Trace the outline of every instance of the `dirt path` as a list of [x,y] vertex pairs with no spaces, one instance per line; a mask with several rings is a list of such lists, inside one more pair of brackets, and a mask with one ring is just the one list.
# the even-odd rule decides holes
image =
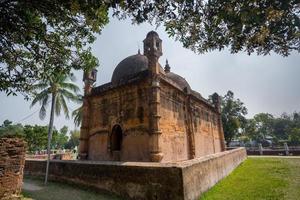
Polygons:
[[25,178],[24,179],[22,194],[24,198],[21,200],[60,200],[64,199],[75,200],[121,200],[115,196],[106,194],[107,193],[99,193],[94,191],[79,187],[61,183],[51,182],[51,181],[46,185],[48,186],[44,186],[43,181],[44,180]]
[[41,190],[44,188],[42,187],[37,185],[37,184],[30,182],[29,182],[25,180],[24,180],[22,188],[23,190],[32,191],[36,191]]

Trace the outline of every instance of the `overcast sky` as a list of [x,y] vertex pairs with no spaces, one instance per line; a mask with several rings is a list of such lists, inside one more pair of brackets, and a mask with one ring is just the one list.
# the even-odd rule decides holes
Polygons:
[[[167,57],[172,71],[184,77],[193,89],[201,93],[203,97],[207,98],[210,94],[216,92],[223,96],[229,90],[233,91],[236,97],[241,99],[245,104],[248,109],[248,116],[249,118],[258,113],[263,112],[267,112],[277,116],[284,112],[291,113],[295,111],[300,111],[300,56],[296,52],[288,57],[284,57],[274,54],[267,56],[259,56],[253,55],[249,56],[245,53],[231,54],[228,50],[220,51],[215,51],[208,53],[199,55],[187,49],[183,48],[181,43],[177,42],[166,34],[163,27],[157,29],[149,24],[145,24],[137,26],[131,25],[130,21],[119,21],[115,19],[111,19],[110,23],[106,26],[93,45],[93,51],[100,61],[97,77],[97,86],[110,81],[113,70],[120,61],[126,57],[137,53],[139,46],[142,52],[142,42],[148,32],[152,30],[156,30],[163,41],[163,55],[159,60],[163,67]],[[39,120],[38,115],[39,106],[38,105],[30,109],[30,102],[26,102],[22,96],[12,97],[6,97],[5,93],[0,93],[0,124],[7,118],[15,123],[47,125],[49,120],[49,114],[44,121]],[[72,120],[67,120],[62,116],[55,119],[54,125],[58,128],[66,125],[73,129],[74,125]],[[76,72],[78,86],[82,87],[82,72]],[[70,110],[74,109],[79,106],[73,104],[69,104]]]

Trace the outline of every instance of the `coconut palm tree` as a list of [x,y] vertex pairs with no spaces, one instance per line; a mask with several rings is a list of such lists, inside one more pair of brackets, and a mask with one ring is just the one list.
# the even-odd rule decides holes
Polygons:
[[45,184],[47,184],[49,167],[50,155],[50,148],[52,136],[54,119],[54,112],[58,117],[63,109],[66,118],[69,118],[69,111],[66,100],[75,102],[79,102],[79,96],[76,94],[79,92],[79,88],[73,83],[69,81],[74,78],[71,76],[62,75],[58,75],[53,77],[46,81],[42,81],[32,86],[34,93],[34,98],[31,104],[31,107],[35,105],[38,101],[41,106],[39,116],[42,119],[44,119],[46,115],[46,109],[50,100],[51,102],[50,120],[49,123],[48,130],[47,161],[45,180]]
[[82,106],[83,102],[83,97],[84,96],[80,95],[79,100],[81,104],[81,106],[76,109],[72,112],[72,115],[75,126],[79,127],[81,124],[82,120],[83,104]]

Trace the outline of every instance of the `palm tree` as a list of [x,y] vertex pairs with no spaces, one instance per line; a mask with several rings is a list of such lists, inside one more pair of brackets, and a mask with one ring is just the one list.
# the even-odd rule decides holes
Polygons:
[[82,106],[83,102],[83,97],[81,94],[79,97],[79,101],[81,104],[81,106],[76,109],[72,112],[72,116],[74,121],[75,126],[79,127],[81,124],[82,120],[83,104]]
[[34,98],[31,104],[31,107],[35,105],[38,101],[41,106],[39,116],[42,119],[44,119],[46,115],[46,107],[51,100],[51,106],[50,119],[48,129],[48,134],[47,155],[48,153],[47,160],[45,180],[45,184],[47,184],[49,167],[50,155],[50,148],[52,136],[53,128],[54,116],[54,112],[58,116],[61,112],[62,109],[65,115],[69,119],[69,110],[67,104],[66,99],[69,101],[78,102],[79,100],[77,93],[79,89],[74,83],[68,82],[70,78],[72,81],[72,76],[60,75],[53,77],[46,81],[42,81],[32,86],[32,89],[35,91]]

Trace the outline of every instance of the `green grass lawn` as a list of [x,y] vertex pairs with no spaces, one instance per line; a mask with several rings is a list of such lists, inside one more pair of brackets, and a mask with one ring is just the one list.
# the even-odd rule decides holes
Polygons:
[[210,190],[203,195],[199,200],[300,200],[300,158],[267,158],[263,157],[259,158],[250,157],[227,177],[221,181]]
[[76,186],[72,186],[65,184],[51,182],[50,181],[46,187],[43,185],[43,181],[38,179],[33,179],[25,178],[23,187],[22,194],[23,195],[22,200],[120,200],[119,198],[109,195],[104,194],[100,194],[90,190],[86,190],[78,187]]

